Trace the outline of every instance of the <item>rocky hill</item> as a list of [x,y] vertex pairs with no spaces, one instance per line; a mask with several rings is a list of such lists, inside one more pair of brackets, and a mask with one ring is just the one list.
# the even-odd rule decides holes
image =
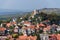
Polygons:
[[48,14],[53,13],[53,12],[59,15],[60,13],[60,8],[45,8],[43,9],[39,9],[39,12],[43,11],[44,12]]

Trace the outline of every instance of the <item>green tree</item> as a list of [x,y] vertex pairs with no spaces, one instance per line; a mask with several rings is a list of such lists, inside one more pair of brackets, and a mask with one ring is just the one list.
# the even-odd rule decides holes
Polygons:
[[15,40],[16,40],[17,37],[18,39],[18,34],[12,34],[12,36],[14,39]]
[[4,39],[7,40],[9,40],[9,38]]

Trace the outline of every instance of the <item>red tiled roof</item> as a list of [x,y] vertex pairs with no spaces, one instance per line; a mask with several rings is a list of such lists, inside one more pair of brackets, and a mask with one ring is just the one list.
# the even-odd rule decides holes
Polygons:
[[3,31],[7,29],[3,27],[0,27],[0,31]]
[[6,26],[9,27],[11,26],[11,23],[7,23]]
[[47,31],[49,29],[45,28],[44,27],[43,31]]
[[54,40],[52,39],[57,40],[57,35],[55,34],[51,34],[53,35],[48,35],[52,37],[48,39],[50,40]]
[[12,24],[16,24],[16,22],[12,22]]
[[47,29],[50,30],[52,28],[49,26],[47,26]]
[[19,40],[26,40],[27,38],[27,36],[19,36]]
[[36,40],[38,38],[35,36],[19,36],[19,40],[30,40],[28,39],[32,40]]
[[60,34],[58,34],[57,37],[58,40],[60,40]]
[[38,38],[35,36],[30,36],[30,39],[32,40],[36,40]]
[[46,26],[42,23],[40,23],[39,26]]
[[24,24],[32,24],[30,22],[26,21],[25,20]]
[[35,25],[32,25],[28,27],[32,28],[30,29],[35,29]]

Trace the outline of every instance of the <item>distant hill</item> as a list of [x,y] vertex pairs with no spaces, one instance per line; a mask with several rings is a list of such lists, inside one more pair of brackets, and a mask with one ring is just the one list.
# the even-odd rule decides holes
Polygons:
[[4,15],[0,15],[0,20],[3,20],[8,18],[17,17],[21,17],[26,15],[30,13],[31,12],[4,12],[5,14]]
[[22,11],[16,10],[12,10],[4,9],[0,9],[0,15],[5,15],[9,14],[7,15],[11,14],[15,14],[19,13],[22,14],[24,12]]
[[[4,10],[0,9],[0,18],[4,18],[13,17],[19,17],[17,16],[22,17],[20,16],[25,15],[30,13],[32,12],[24,12],[20,11],[16,10],[18,11],[14,10]],[[42,9],[38,9],[40,13],[42,11],[48,14],[52,13],[53,12],[58,14],[59,16],[60,12],[60,8],[46,8]],[[2,14],[3,14],[3,15],[2,16]]]
[[19,15],[19,17],[23,15],[28,13],[29,12],[25,12],[18,10],[12,10],[4,9],[0,9],[0,18],[4,18],[13,17],[18,17]]
[[60,14],[60,8],[46,8],[42,9],[39,9],[40,13],[42,11],[48,14],[52,13],[53,12],[59,14]]

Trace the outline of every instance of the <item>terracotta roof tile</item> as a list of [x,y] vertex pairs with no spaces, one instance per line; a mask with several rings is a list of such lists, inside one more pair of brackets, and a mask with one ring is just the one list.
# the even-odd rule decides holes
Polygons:
[[38,38],[35,36],[30,36],[30,39],[32,40],[36,40]]
[[31,29],[35,29],[35,25],[31,25],[30,27]]
[[16,24],[16,22],[12,22],[12,24]]
[[27,38],[27,36],[19,36],[19,40],[26,40]]
[[11,26],[11,23],[7,23],[6,26],[9,27]]
[[32,24],[30,22],[26,21],[25,20],[24,24]]
[[39,26],[46,26],[42,23],[40,23]]
[[60,40],[60,34],[58,34],[57,37],[58,40]]
[[0,31],[3,31],[7,29],[3,27],[0,27]]

